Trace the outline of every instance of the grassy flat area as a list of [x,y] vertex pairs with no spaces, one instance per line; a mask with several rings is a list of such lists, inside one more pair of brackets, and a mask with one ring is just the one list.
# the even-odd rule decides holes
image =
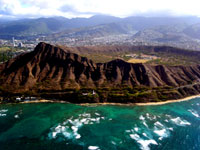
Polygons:
[[6,47],[0,47],[0,52],[3,52],[8,51],[12,48]]
[[133,58],[131,59],[130,59],[126,62],[133,63],[145,63],[149,61],[150,60],[144,59],[137,59]]

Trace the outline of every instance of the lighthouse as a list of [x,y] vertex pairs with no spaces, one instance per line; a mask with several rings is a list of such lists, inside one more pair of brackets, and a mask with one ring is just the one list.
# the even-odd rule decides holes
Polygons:
[[15,38],[13,36],[12,40],[13,44],[13,47],[17,46],[15,44]]

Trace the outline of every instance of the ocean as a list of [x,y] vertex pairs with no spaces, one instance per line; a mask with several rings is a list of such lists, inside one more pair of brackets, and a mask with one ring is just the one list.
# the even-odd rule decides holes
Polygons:
[[83,106],[74,104],[60,103],[41,103],[19,104],[0,104],[0,150],[200,150],[200,98],[194,98],[194,99],[187,101],[154,106],[129,106],[107,105],[93,105]]

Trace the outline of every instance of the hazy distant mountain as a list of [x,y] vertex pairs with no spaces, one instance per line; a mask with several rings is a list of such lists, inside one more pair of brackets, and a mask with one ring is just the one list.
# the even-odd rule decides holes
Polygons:
[[120,20],[120,18],[109,16],[94,16],[90,18],[77,18],[69,19],[62,17],[45,18],[33,19],[25,19],[14,21],[8,22],[1,24],[0,25],[0,35],[19,35],[24,36],[42,34],[49,34],[57,32],[68,29],[75,28],[85,27],[108,23],[115,22]]
[[187,35],[194,38],[200,39],[200,23],[196,24],[190,26],[186,28],[183,32]]
[[[98,16],[94,16],[90,18],[77,18],[69,19],[62,17],[45,18],[33,19],[25,19],[14,21],[10,21],[5,23],[1,23],[0,26],[0,37],[6,37],[10,38],[10,36],[28,36],[42,34],[49,34],[61,32],[64,31],[65,33],[67,29],[75,29],[80,28],[78,29],[85,27],[92,27],[91,29],[87,28],[84,28],[87,30],[80,32],[85,32],[89,31],[88,35],[89,34],[94,34],[98,33],[100,35],[102,31],[107,34],[109,34],[113,32],[125,33],[129,32],[130,33],[134,30],[140,31],[145,29],[163,25],[185,24],[190,25],[197,23],[200,23],[200,19],[197,17],[136,17],[120,18],[111,16],[99,15]],[[104,29],[102,29],[102,26],[98,26],[104,24]],[[95,31],[94,29],[96,25],[97,26]],[[93,30],[94,32],[95,33],[91,33]],[[101,27],[101,31],[99,31],[100,29]],[[119,31],[116,30],[119,29]]]
[[123,21],[121,22],[132,24],[136,30],[143,30],[149,28],[160,26],[167,25],[186,24],[191,25],[196,23],[200,23],[200,18],[196,17],[130,17],[123,19]]
[[48,37],[52,39],[57,38],[69,37],[74,38],[87,38],[98,37],[102,37],[112,35],[129,34],[138,32],[133,28],[134,27],[130,24],[128,24],[117,22],[119,23],[113,23],[105,24],[89,27],[80,28],[72,29],[68,29],[68,30],[53,34],[49,35]]
[[[129,43],[134,42],[138,42],[162,45],[167,45],[191,49],[200,49],[200,43],[194,38],[199,35],[196,30],[199,26],[195,23],[199,21],[199,18],[193,17],[170,17],[172,18],[166,17],[149,18],[143,17],[128,17],[130,18],[121,19],[121,21],[116,22],[107,24],[103,24],[95,26],[89,27],[72,29],[64,31],[48,36],[47,40],[49,41],[53,40],[58,41],[63,41],[64,38],[75,38],[79,41],[83,41],[87,44],[87,40],[91,41],[91,39],[102,37],[106,37],[105,40],[99,40],[96,39],[92,42],[106,44],[108,41],[113,42],[118,41],[122,43],[129,41]],[[196,29],[192,32],[188,31],[189,30]],[[113,38],[116,34],[119,37]],[[128,35],[124,39],[124,34]],[[111,35],[112,37],[107,37]],[[130,38],[131,36],[132,34],[132,38]]]
[[183,32],[187,27],[187,25],[185,24],[178,24],[176,25],[171,25],[159,26],[142,30],[137,33],[133,36],[133,38],[142,40],[155,41],[161,42],[168,41],[176,41],[181,39],[182,38],[190,38]]
[[3,35],[21,35],[21,36],[25,35],[29,35],[42,34],[49,33],[52,31],[56,31],[60,29],[64,20],[65,19],[57,18],[40,18],[38,19],[26,19],[14,21],[2,24],[0,27],[0,34]]
[[187,24],[174,24],[176,25],[172,25],[158,26],[142,30],[133,35],[132,38],[135,41],[139,41],[145,43],[149,43],[159,45],[164,45],[175,46],[177,47],[191,49],[196,50],[200,50],[200,24],[189,25]]

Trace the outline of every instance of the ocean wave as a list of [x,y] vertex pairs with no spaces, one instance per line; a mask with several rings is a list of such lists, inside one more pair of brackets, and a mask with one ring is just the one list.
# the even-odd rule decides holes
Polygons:
[[156,120],[157,118],[158,117],[154,115],[150,115],[149,113],[146,113],[146,117],[150,120]]
[[173,128],[171,127],[167,129],[169,129],[169,130],[173,131]]
[[136,127],[133,129],[137,132],[140,130],[138,129],[140,128]]
[[148,128],[148,126],[145,120],[145,117],[142,115],[140,115],[139,119],[141,120],[144,126]]
[[135,140],[137,140],[141,137],[137,134],[130,134],[130,137]]
[[145,120],[145,119],[143,115],[142,115],[138,118],[141,120]]
[[196,112],[198,111],[192,110],[191,109],[187,111],[191,112],[191,114],[198,118],[200,117],[198,113]]
[[130,130],[126,130],[127,133],[130,133],[132,131]]
[[7,116],[6,111],[7,113],[8,109],[1,109],[0,112],[0,117],[6,117]]
[[154,125],[160,127],[164,127],[164,125],[162,124],[158,121],[154,123]]
[[148,137],[146,133],[142,133],[143,136]]
[[100,114],[99,113],[95,113],[95,115],[100,116]]
[[182,119],[179,117],[170,119],[172,122],[179,126],[182,126],[191,125],[191,123],[187,121]]
[[171,115],[166,114],[165,116],[169,118],[171,118]]
[[8,109],[2,109],[1,111],[0,109],[0,113],[4,113],[8,112]]
[[116,145],[116,142],[112,141],[110,142],[114,145]]
[[14,115],[14,118],[18,119],[19,117],[19,115]]
[[[155,145],[159,145],[158,144],[152,137],[151,133],[150,133],[152,130],[148,128],[146,131],[141,130],[143,129],[140,130],[140,128],[136,127],[135,128],[130,130],[126,130],[126,133],[128,133],[129,137],[134,140],[138,143],[141,150],[150,150],[150,147],[148,147],[152,144]],[[142,133],[138,131],[143,131]]]
[[166,122],[170,122],[166,119],[164,121]]
[[143,120],[143,125],[148,128],[148,126],[146,122],[144,121]]
[[157,120],[154,124],[154,131],[153,131],[158,137],[159,135],[159,140],[162,140],[164,138],[170,137],[168,136],[170,135],[169,128],[166,128],[163,124],[158,121]]
[[157,145],[159,144],[154,140],[152,139],[145,140],[141,138],[140,137],[138,134],[130,134],[130,137],[136,141],[136,142],[140,144],[140,148],[143,150],[150,150],[149,144],[150,146],[150,144]]
[[89,145],[88,150],[100,150],[98,146],[90,146]]
[[50,129],[53,131],[48,134],[48,135],[50,139],[54,139],[59,135],[63,135],[65,138],[70,139],[77,139],[81,138],[81,136],[78,132],[78,128],[81,126],[71,126],[71,128],[68,126],[61,124],[60,124],[54,128]]
[[4,117],[8,115],[5,113],[9,110],[6,109],[2,109],[1,111],[0,109],[0,117]]
[[177,126],[182,126],[191,125],[191,123],[186,120],[182,119],[179,117],[177,117],[175,118],[170,115],[164,115],[169,119],[165,119],[165,122],[169,122],[170,121],[174,124],[179,125]]
[[82,117],[80,116],[85,117],[91,117],[91,114],[87,113],[82,113],[84,114],[79,114],[79,117]]
[[81,137],[81,136],[78,132],[79,129],[84,125],[88,125],[96,123],[100,123],[100,120],[106,119],[104,117],[100,117],[100,114],[94,114],[99,117],[91,117],[92,115],[88,113],[78,114],[79,117],[77,118],[72,117],[63,122],[64,123],[59,124],[55,127],[51,128],[51,132],[48,135],[48,136],[50,139],[54,139],[57,138],[58,135],[61,135],[68,139],[80,139]]
[[169,136],[169,134],[167,130],[166,129],[162,129],[160,130],[156,129],[155,131],[154,129],[154,133],[155,133],[159,136],[163,138],[165,138]]
[[0,117],[4,117],[8,114],[0,114]]

